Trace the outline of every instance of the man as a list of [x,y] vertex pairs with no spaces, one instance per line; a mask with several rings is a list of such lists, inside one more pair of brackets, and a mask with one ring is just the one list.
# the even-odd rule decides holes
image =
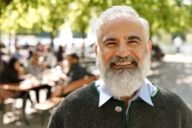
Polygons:
[[53,97],[57,97],[61,96],[65,97],[66,96],[75,90],[83,86],[88,85],[97,79],[97,76],[95,76],[92,74],[88,72],[86,68],[82,67],[79,61],[79,56],[75,53],[71,53],[66,56],[66,60],[68,61],[69,65],[69,70],[67,74],[68,78],[67,83],[66,83],[62,86],[58,86],[52,94]]
[[89,86],[81,89],[68,96],[58,107],[51,116],[48,128],[126,128],[183,128],[192,128],[192,112],[180,98],[174,94],[155,85],[145,78],[150,67],[150,61],[151,43],[149,40],[149,27],[147,21],[139,16],[135,10],[130,7],[124,6],[115,6],[108,9],[102,13],[97,22],[95,30],[96,31],[97,41],[96,45],[97,65],[100,70],[101,79]]
[[79,57],[76,53],[72,53],[68,55],[67,56],[66,58],[69,64],[69,70],[67,74],[69,78],[70,78],[69,83],[76,81],[83,78],[87,76],[92,76],[92,74],[87,71],[86,68],[82,67],[79,62]]

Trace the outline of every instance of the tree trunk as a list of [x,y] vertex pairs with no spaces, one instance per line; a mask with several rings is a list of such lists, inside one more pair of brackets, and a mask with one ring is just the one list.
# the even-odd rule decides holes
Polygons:
[[54,36],[51,32],[51,46],[54,50]]
[[85,29],[83,27],[81,30],[83,41],[82,48],[82,52],[81,56],[84,60],[85,56],[85,37],[86,39]]

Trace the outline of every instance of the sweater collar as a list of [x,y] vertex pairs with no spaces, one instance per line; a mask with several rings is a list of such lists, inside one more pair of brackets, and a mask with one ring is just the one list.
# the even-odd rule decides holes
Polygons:
[[[154,96],[157,91],[157,87],[156,87],[147,79],[146,78],[143,86],[141,86],[141,87],[138,91],[135,97],[134,96],[130,102],[138,98],[139,97],[144,101],[149,104],[149,105],[154,106],[153,101],[152,103],[151,97]],[[98,106],[100,107],[106,103],[111,97],[113,97],[111,93],[106,87],[103,81],[104,80],[98,79],[100,80],[97,80],[95,84],[97,89],[99,93],[99,104]],[[117,97],[116,99],[118,99]]]

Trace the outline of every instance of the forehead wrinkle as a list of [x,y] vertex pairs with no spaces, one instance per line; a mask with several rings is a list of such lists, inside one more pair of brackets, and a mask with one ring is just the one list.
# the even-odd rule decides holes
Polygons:
[[127,24],[131,23],[135,25],[138,25],[136,26],[140,28],[139,29],[143,32],[141,33],[145,33],[144,28],[142,24],[138,19],[139,18],[134,17],[130,16],[132,17],[119,17],[116,19],[114,19],[104,23],[101,27],[99,35],[99,38],[102,39],[103,38],[103,34],[105,26],[109,24],[116,24],[116,22],[127,22]]

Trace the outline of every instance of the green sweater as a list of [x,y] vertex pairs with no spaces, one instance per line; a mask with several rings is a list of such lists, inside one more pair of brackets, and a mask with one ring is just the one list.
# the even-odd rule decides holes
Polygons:
[[[124,102],[117,100],[112,98],[101,107],[98,107],[99,97],[97,90],[94,85],[92,85],[78,90],[66,97],[66,99],[56,108],[51,117],[47,128],[192,128],[192,112],[180,98],[176,95],[164,89],[160,88],[154,97],[151,98],[154,104],[154,108],[142,100],[138,99],[132,102],[127,113],[126,112],[126,107]],[[120,106],[124,109],[120,112],[115,111],[116,106]]]

